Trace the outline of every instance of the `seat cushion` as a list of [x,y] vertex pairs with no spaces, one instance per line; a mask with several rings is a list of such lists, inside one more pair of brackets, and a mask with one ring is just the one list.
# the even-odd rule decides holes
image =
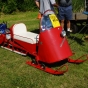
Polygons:
[[20,35],[15,34],[14,33],[13,38],[18,40],[22,41],[33,44],[37,43],[39,39],[39,34],[34,33],[30,32],[27,32],[23,33],[18,34]]
[[28,32],[25,24],[23,23],[19,23],[14,25],[13,24],[12,31],[14,40],[15,39],[29,43],[34,44],[38,41],[38,39],[39,35],[35,33],[29,32]]

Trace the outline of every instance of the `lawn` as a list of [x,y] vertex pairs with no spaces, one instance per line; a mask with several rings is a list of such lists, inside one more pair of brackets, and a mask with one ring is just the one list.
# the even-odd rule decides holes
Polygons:
[[[0,88],[88,88],[88,61],[85,62],[81,64],[75,64],[67,63],[69,68],[67,72],[63,75],[58,76],[49,74],[42,71],[34,68],[26,64],[26,61],[31,59],[33,57],[29,56],[25,56],[27,57],[22,56],[10,51],[0,48]],[[14,24],[17,23],[22,22],[26,24],[28,31],[39,32],[38,27],[39,29],[39,20],[37,18],[37,12],[21,12],[11,15],[3,15],[3,13],[0,17],[0,22],[7,22],[7,26],[9,27]],[[68,41],[73,52],[76,54],[71,57],[75,59],[83,55],[88,53],[88,42],[81,39],[81,38],[83,34],[82,33],[78,33],[76,34],[71,34],[71,37],[67,37]]]

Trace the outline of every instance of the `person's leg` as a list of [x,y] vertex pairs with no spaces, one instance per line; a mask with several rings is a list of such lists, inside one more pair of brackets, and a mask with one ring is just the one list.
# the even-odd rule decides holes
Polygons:
[[64,29],[64,23],[65,15],[64,17],[65,12],[64,9],[66,8],[59,6],[58,15],[58,19],[60,20],[60,24],[61,24],[63,31]]
[[70,28],[71,25],[70,20],[67,20],[67,31],[72,32],[72,30]]
[[41,23],[42,31],[51,29],[52,28],[52,24],[50,20],[49,16],[43,16],[41,20]]
[[61,20],[61,24],[63,31],[64,29],[64,20]]
[[65,13],[67,25],[67,31],[72,32],[72,30],[70,28],[71,25],[70,20],[72,20],[72,6],[68,6],[66,9],[66,13]]
[[46,30],[48,30],[52,28],[53,27],[51,22],[49,16],[46,16],[45,22],[46,20],[45,24],[46,26]]

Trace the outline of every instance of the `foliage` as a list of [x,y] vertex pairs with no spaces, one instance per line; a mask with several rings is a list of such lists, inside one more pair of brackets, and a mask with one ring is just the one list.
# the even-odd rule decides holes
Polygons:
[[0,0],[1,4],[0,2],[0,11],[3,13],[9,13],[9,14],[14,12],[15,11],[24,11],[35,10],[36,6],[34,2],[32,1],[34,0]]
[[17,5],[15,1],[13,0],[9,0],[5,3],[4,3],[2,11],[4,13],[11,13],[16,10],[16,5]]
[[[1,10],[1,12],[3,12],[3,13],[11,13],[18,10],[18,11],[29,11],[29,10],[35,10],[36,6],[35,3],[33,2],[33,0],[4,0],[4,1],[1,1],[1,3],[0,3],[0,10]],[[84,3],[82,3],[83,2],[83,0],[78,1],[78,4],[77,1],[73,0],[73,9],[74,11],[80,11],[84,9]],[[78,5],[79,4],[79,5]]]
[[[0,12],[5,13],[10,13],[8,14],[18,11],[35,11],[37,9],[35,4],[34,1],[35,0],[0,0]],[[78,11],[79,12],[84,10],[84,3],[81,3],[85,1],[83,0],[72,0],[73,4],[73,11],[76,12]],[[57,1],[58,0],[56,0],[56,1]]]

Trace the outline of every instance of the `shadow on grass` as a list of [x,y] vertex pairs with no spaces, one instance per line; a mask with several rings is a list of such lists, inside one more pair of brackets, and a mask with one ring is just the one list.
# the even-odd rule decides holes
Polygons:
[[85,42],[81,39],[83,38],[79,38],[75,36],[69,36],[69,39],[73,40],[72,41],[70,44],[70,45],[74,43],[74,42],[78,42],[77,43],[84,46],[83,42],[84,43]]
[[[62,72],[60,71],[64,72],[62,74],[58,74],[54,76],[60,76],[64,75],[65,72],[62,71],[66,71],[67,73],[68,69],[68,65],[65,64],[68,62],[68,59],[67,59],[53,63],[48,64],[50,63],[49,62],[45,62],[47,63],[40,61],[36,62],[38,61],[36,61],[34,56],[30,55],[28,56],[32,58],[31,59],[30,62],[34,61],[32,62],[36,64],[34,65],[38,65],[39,64],[45,68],[47,67],[55,71],[56,71],[60,72],[58,71]],[[46,70],[45,72],[47,73]],[[36,67],[35,69],[37,69]],[[39,68],[39,70],[40,70],[40,69]],[[50,74],[51,74],[51,73],[50,72]],[[54,75],[54,74],[53,73],[53,75]]]
[[[76,33],[72,33],[73,35],[71,37],[71,34],[67,37],[73,41],[71,44],[75,42],[76,42],[81,45],[85,45],[82,43],[86,42],[83,40],[84,37],[88,35],[88,25],[80,25],[78,26],[77,24],[78,31]],[[79,35],[80,34],[82,35]]]
[[40,29],[34,29],[36,30],[32,30],[31,32],[39,34],[40,33]]
[[63,65],[67,63],[68,61],[66,58],[65,60],[59,61],[51,64],[47,64],[47,66],[52,67],[62,66]]

